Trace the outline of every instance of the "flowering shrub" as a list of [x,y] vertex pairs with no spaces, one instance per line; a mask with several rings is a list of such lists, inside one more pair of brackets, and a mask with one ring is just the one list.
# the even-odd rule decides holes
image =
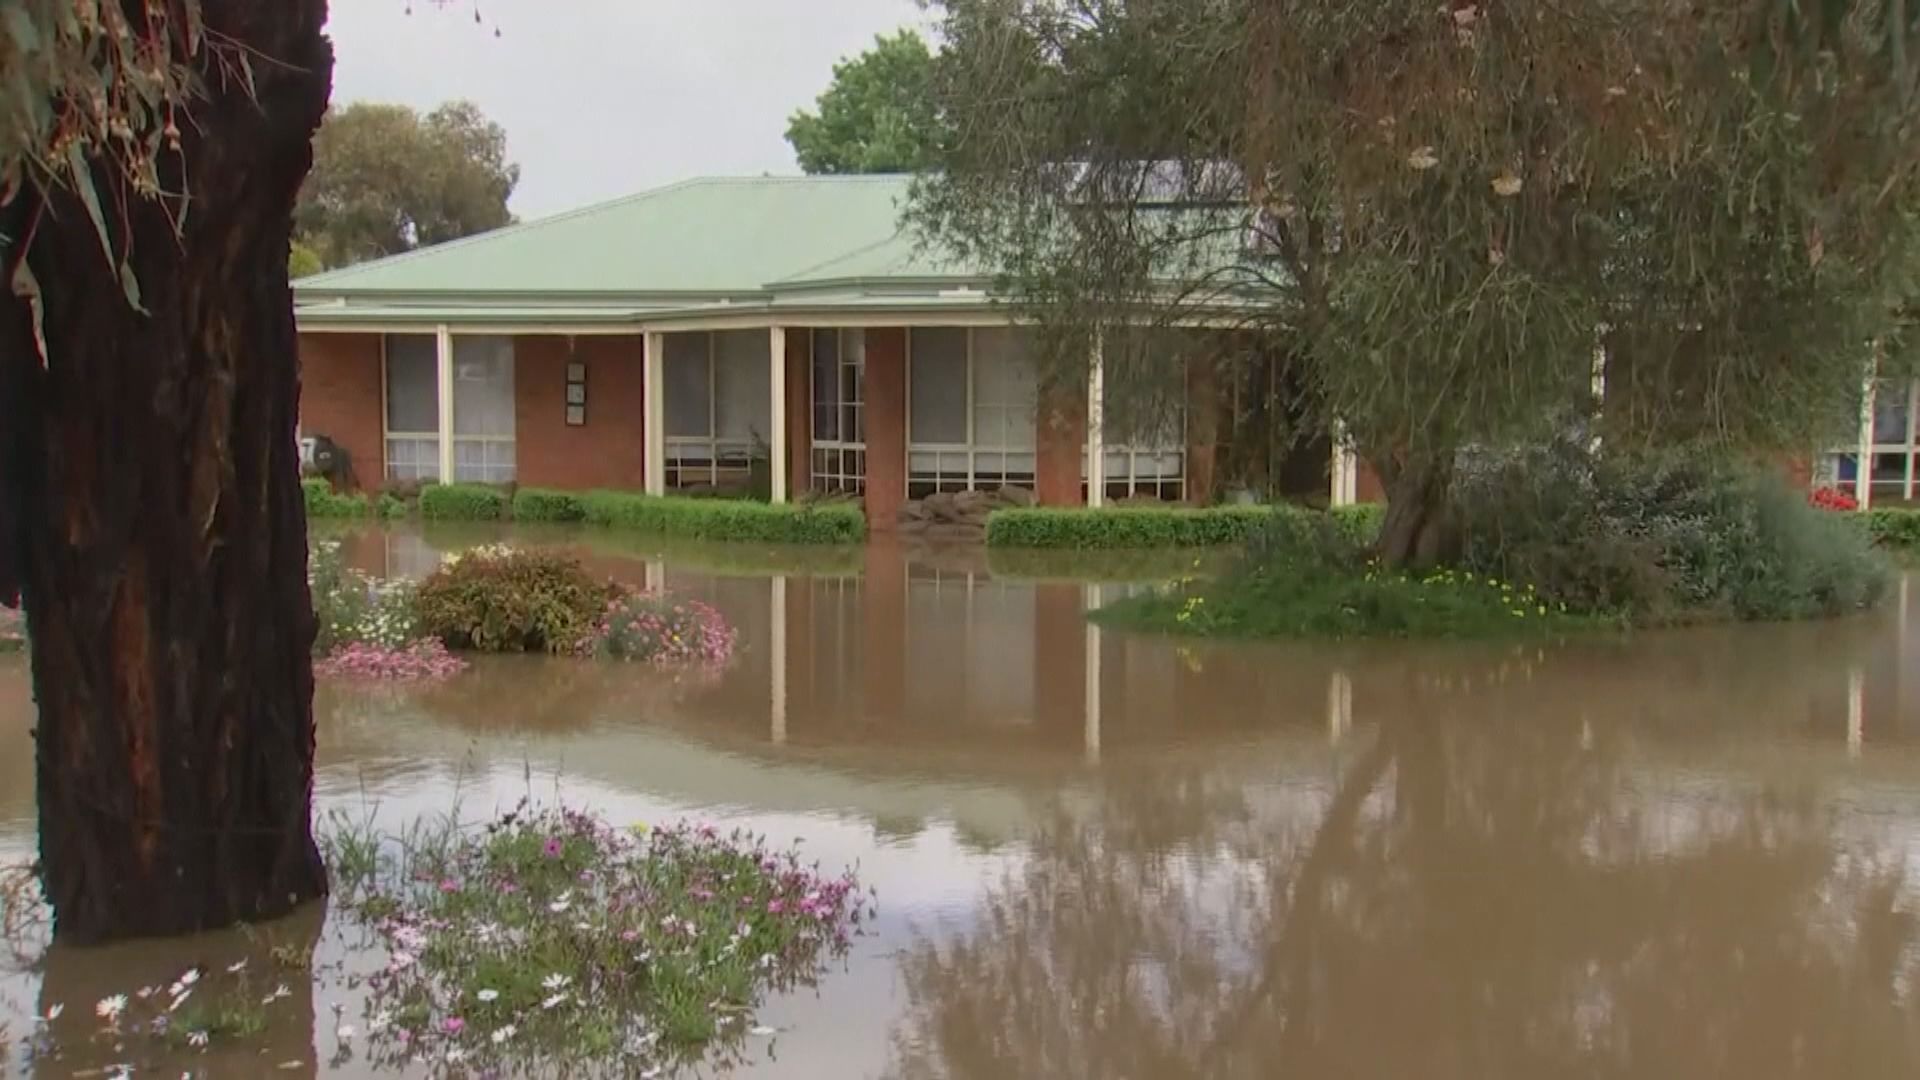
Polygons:
[[309,560],[309,584],[317,622],[315,652],[328,657],[345,645],[364,644],[396,651],[421,638],[414,612],[414,583],[400,579],[382,581],[343,565],[337,542],[316,543]]
[[396,646],[363,641],[342,644],[313,666],[316,676],[355,679],[417,681],[445,679],[462,671],[468,666],[465,661],[447,652],[445,646],[436,639],[423,639]]
[[647,661],[664,665],[686,664],[723,666],[732,658],[736,634],[716,609],[699,601],[678,600],[659,592],[626,593],[610,601],[579,649],[585,654],[613,659]]
[[565,1074],[574,1069],[642,1077],[717,1038],[741,1035],[763,993],[817,978],[824,958],[844,951],[863,914],[852,874],[831,878],[743,832],[685,825],[617,830],[598,817],[573,811],[530,810],[522,806],[479,831],[458,831],[409,845],[398,859],[382,856],[379,841],[346,833],[325,838],[336,870],[336,900],[373,926],[388,951],[388,963],[370,978],[365,1030],[374,1060],[395,1066],[455,1064],[481,1074]]
[[1818,509],[1848,512],[1857,511],[1859,507],[1858,501],[1853,495],[1834,487],[1821,487],[1812,491],[1809,497],[1809,504]]
[[0,653],[16,652],[25,648],[27,642],[24,615],[13,609],[0,606]]
[[421,632],[441,639],[449,648],[501,652],[564,652],[578,645],[619,590],[614,585],[594,580],[577,560],[554,552],[523,551],[501,545],[473,549],[446,562],[418,586],[413,605]]

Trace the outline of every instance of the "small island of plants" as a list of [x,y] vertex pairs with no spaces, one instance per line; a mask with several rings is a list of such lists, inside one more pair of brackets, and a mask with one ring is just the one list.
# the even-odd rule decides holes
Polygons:
[[1248,536],[1238,559],[1216,576],[1182,578],[1097,612],[1095,618],[1119,626],[1198,636],[1351,638],[1556,636],[1582,630],[1732,620],[1779,620],[1830,616],[1865,610],[1883,598],[1892,568],[1856,515],[1840,513],[1789,488],[1776,476],[1746,465],[1670,456],[1598,455],[1565,445],[1488,458],[1465,470],[1454,507],[1456,548],[1428,566],[1391,568],[1377,559],[1367,538],[1330,515],[1302,511],[1275,515]]

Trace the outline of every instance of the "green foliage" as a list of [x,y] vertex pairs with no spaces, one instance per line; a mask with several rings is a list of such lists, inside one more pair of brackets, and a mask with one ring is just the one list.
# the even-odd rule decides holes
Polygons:
[[309,553],[308,584],[316,619],[315,655],[325,657],[341,646],[361,644],[395,650],[419,637],[413,583],[400,579],[380,581],[360,571],[345,566],[338,542],[313,543]]
[[519,167],[506,161],[506,133],[468,101],[446,103],[424,117],[407,106],[359,102],[330,112],[314,140],[315,163],[296,208],[296,234],[331,268],[440,243],[508,225],[513,219],[507,203],[519,179]]
[[360,493],[339,493],[334,490],[330,481],[324,478],[310,477],[302,480],[302,488],[308,519],[366,517],[371,509],[367,497]]
[[817,112],[799,110],[790,120],[786,135],[803,170],[810,174],[916,172],[928,166],[940,138],[939,116],[930,89],[935,61],[924,40],[912,30],[902,30],[894,36],[878,36],[874,47],[859,57],[835,64],[832,84],[817,100]]
[[1869,606],[1881,598],[1889,572],[1850,515],[1816,509],[1772,474],[1697,454],[1589,454],[1581,447],[1562,445],[1485,461],[1462,482],[1458,511],[1466,540],[1462,562],[1466,569],[1531,582],[1551,601],[1579,610],[1623,612],[1641,623],[1704,618],[1783,619],[1847,613]]
[[1862,516],[1865,529],[1875,544],[1883,548],[1904,553],[1920,551],[1920,509],[1872,509]]
[[486,485],[467,483],[429,485],[421,490],[419,505],[422,516],[429,519],[463,521],[494,521],[504,517],[508,507],[508,496],[500,489]]
[[594,627],[595,621],[619,591],[615,586],[595,580],[577,560],[554,552],[517,550],[504,547],[482,547],[448,558],[437,571],[418,584],[414,607],[420,631],[441,640],[449,648],[496,652],[569,652],[579,647]]
[[1078,549],[1083,550],[1218,546],[1240,542],[1273,516],[1307,513],[1289,508],[1235,506],[1200,509],[1176,508],[1104,508],[1098,509],[1012,508],[995,511],[988,519],[987,540],[988,547]]
[[805,544],[856,543],[865,537],[865,517],[861,506],[849,502],[812,505],[777,505],[739,500],[658,497],[624,492],[594,491],[580,497],[586,523],[642,530],[662,535],[710,540]]
[[585,510],[580,493],[530,488],[521,488],[516,491],[512,505],[512,514],[515,521],[554,523],[577,522],[585,520]]
[[1347,506],[1331,508],[1327,512],[1353,543],[1363,547],[1372,545],[1378,536],[1385,514],[1385,503],[1361,503]]
[[375,516],[382,520],[389,521],[401,519],[408,515],[408,506],[406,502],[391,492],[383,492],[375,503],[373,508]]
[[297,280],[320,273],[326,268],[318,252],[308,244],[295,239],[289,249],[288,270],[290,280]]

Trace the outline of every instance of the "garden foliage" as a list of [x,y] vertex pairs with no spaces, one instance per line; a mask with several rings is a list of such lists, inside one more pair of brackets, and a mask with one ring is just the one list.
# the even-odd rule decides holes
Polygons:
[[418,499],[422,517],[439,520],[484,521],[500,520],[506,516],[508,501],[506,493],[499,488],[478,484],[457,483],[429,485],[423,488]]
[[566,653],[574,650],[620,591],[618,585],[594,579],[576,559],[559,553],[494,546],[478,548],[450,558],[419,584],[415,608],[422,632],[442,640],[449,648],[494,652],[533,652]]

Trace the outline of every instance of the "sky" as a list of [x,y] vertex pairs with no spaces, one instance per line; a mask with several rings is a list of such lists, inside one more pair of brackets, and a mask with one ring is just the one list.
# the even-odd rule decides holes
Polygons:
[[783,132],[794,109],[811,106],[830,81],[833,63],[865,50],[878,34],[930,22],[913,0],[436,0],[398,0],[333,0],[328,30],[336,51],[334,106],[360,101],[403,103],[426,111],[447,100],[469,98],[507,131],[510,158],[522,167],[511,209],[528,220],[699,175],[793,174],[799,172]]

